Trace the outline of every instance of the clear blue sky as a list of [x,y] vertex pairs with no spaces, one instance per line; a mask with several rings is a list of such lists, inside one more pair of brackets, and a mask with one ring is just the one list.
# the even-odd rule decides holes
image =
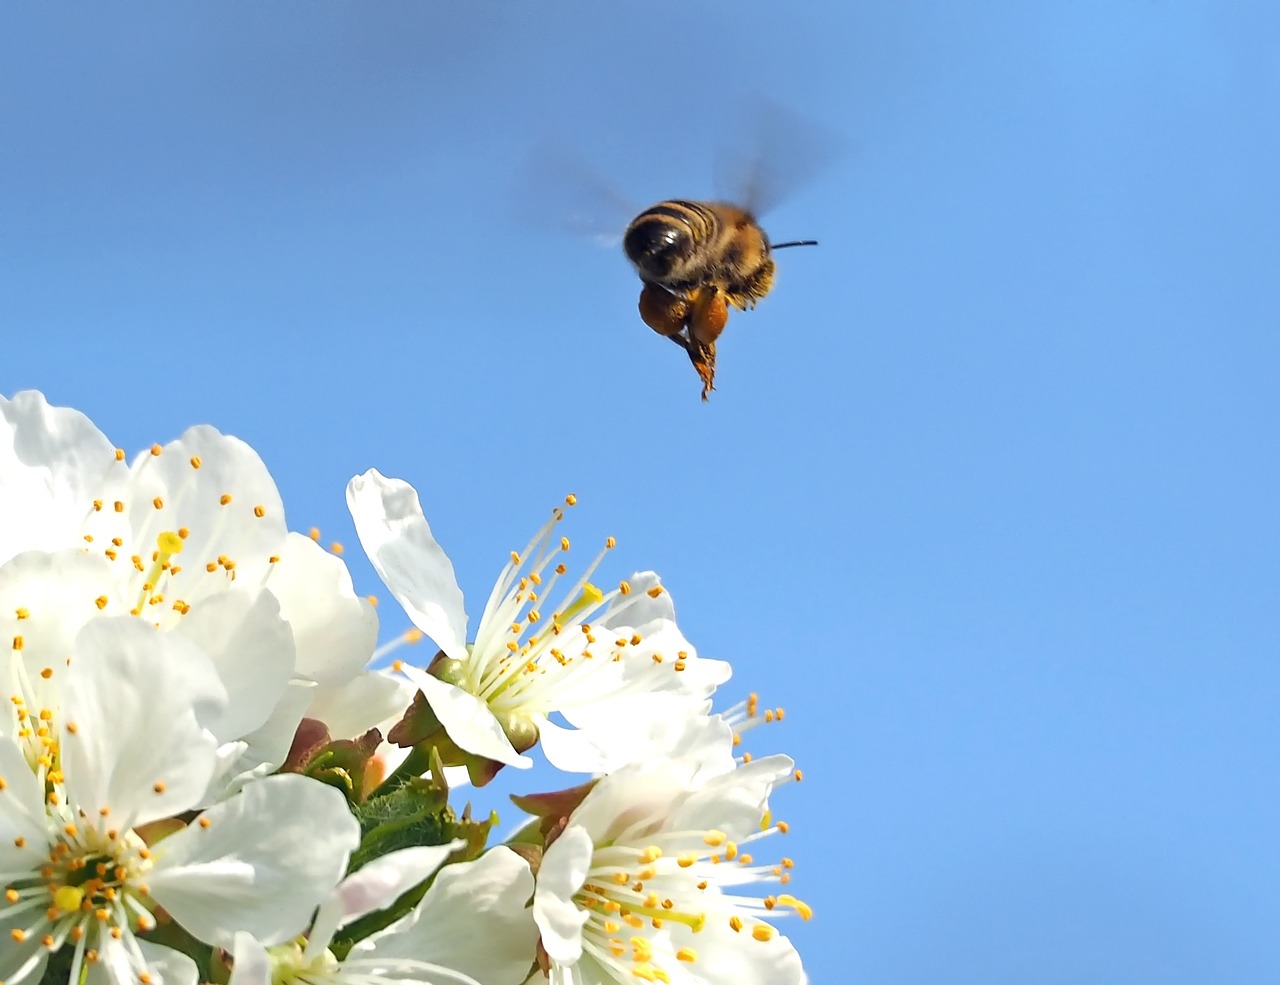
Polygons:
[[[132,450],[208,421],[253,443],[277,477],[293,526],[344,541],[361,591],[382,590],[359,556],[342,498],[347,477],[370,466],[413,481],[469,595],[486,593],[499,566],[569,490],[581,499],[568,532],[581,547],[618,536],[611,576],[657,567],[701,653],[734,661],[737,684],[789,709],[786,725],[757,734],[756,749],[791,751],[807,774],[781,801],[813,923],[793,929],[816,984],[1257,983],[1280,978],[1280,459],[1277,455],[1280,359],[1280,15],[1272,4],[1121,0],[1043,3],[487,2],[8,3],[0,7],[0,391],[33,386],[86,411],[119,444]],[[766,217],[775,238],[819,237],[821,248],[781,253],[777,290],[753,313],[733,316],[721,346],[719,389],[704,406],[685,358],[637,321],[637,283],[620,254],[518,219],[521,163],[535,145],[556,142],[637,202],[707,195],[731,114],[761,90],[827,126],[845,149],[838,161]],[[384,599],[384,629],[403,628]]]

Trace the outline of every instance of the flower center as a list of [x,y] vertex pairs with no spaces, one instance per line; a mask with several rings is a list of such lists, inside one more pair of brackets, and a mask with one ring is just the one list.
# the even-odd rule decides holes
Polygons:
[[[67,943],[86,945],[86,961],[95,959],[94,943],[105,935],[118,937],[123,929],[149,930],[156,925],[149,908],[149,892],[143,878],[151,866],[150,854],[144,842],[132,830],[118,831],[88,822],[77,824],[65,801],[61,785],[50,783],[47,804],[51,817],[62,824],[52,835],[45,862],[36,869],[0,873],[6,907],[4,911],[11,941],[19,945],[36,939],[50,953]],[[21,837],[15,839],[15,847],[25,847]]]

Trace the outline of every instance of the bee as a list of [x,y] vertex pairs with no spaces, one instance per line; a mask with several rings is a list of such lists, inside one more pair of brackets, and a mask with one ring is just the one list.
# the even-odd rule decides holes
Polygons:
[[772,290],[776,270],[774,250],[817,244],[811,239],[772,243],[757,217],[824,167],[835,149],[831,133],[783,109],[766,97],[757,95],[733,123],[732,133],[748,136],[755,151],[744,155],[722,147],[715,180],[724,200],[668,199],[635,214],[635,204],[554,142],[546,143],[531,156],[515,207],[530,224],[542,225],[552,216],[563,231],[590,237],[597,245],[621,246],[642,283],[638,309],[643,323],[685,349],[701,381],[704,402],[715,385],[716,342],[726,326],[730,306],[743,311],[753,307]]
[[814,239],[772,244],[751,210],[730,203],[669,199],[647,208],[631,221],[623,236],[623,249],[643,282],[639,303],[639,314],[646,325],[685,349],[702,383],[702,401],[714,389],[716,342],[727,323],[729,306],[746,311],[771,292],[775,274],[774,250],[798,246],[818,245]]

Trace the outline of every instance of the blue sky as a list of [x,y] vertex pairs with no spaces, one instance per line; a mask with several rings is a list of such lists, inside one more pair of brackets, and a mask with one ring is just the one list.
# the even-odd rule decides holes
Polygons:
[[[1270,4],[1165,2],[903,3],[304,3],[265,1],[202,5],[6,4],[0,11],[0,392],[32,387],[86,411],[120,445],[134,450],[206,421],[253,443],[278,479],[293,526],[342,541],[361,591],[381,590],[358,553],[342,498],[347,477],[370,466],[412,480],[468,594],[479,593],[567,491],[581,499],[568,531],[578,545],[618,536],[612,578],[639,566],[659,569],[700,652],[734,661],[737,685],[789,710],[785,725],[757,733],[756,749],[794,754],[807,778],[782,798],[799,890],[818,915],[793,931],[816,983],[1258,983],[1280,969],[1280,683],[1278,465],[1280,158],[1280,16]],[[733,315],[720,347],[719,388],[704,406],[686,359],[637,320],[637,282],[618,252],[557,232],[556,197],[528,184],[526,160],[549,143],[637,203],[713,195],[716,154],[748,137],[732,123],[761,91],[824,126],[841,156],[764,218],[775,238],[818,237],[820,248],[781,253],[777,288],[754,313]],[[388,635],[405,625],[382,606]]]

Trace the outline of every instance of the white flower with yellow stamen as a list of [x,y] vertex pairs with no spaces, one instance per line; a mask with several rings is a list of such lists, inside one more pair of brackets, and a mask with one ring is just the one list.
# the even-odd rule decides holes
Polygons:
[[49,955],[65,947],[73,956],[69,980],[126,985],[163,982],[165,966],[187,981],[190,964],[172,956],[157,965],[136,935],[156,927],[158,906],[190,935],[207,943],[229,946],[237,932],[247,929],[273,943],[289,939],[306,927],[317,904],[334,889],[359,839],[358,827],[339,791],[299,775],[282,775],[249,782],[242,791],[184,825],[170,819],[196,808],[217,766],[216,741],[205,725],[225,712],[227,695],[213,667],[201,650],[178,634],[158,634],[134,618],[93,620],[77,635],[56,709],[34,704],[29,689],[8,695],[0,718],[0,980],[9,985],[38,981]]
[[[219,738],[247,740],[266,762],[279,762],[308,704],[359,675],[372,653],[378,627],[370,602],[355,595],[344,563],[304,536],[287,532],[280,495],[261,460],[249,446],[210,427],[193,427],[177,441],[145,451],[131,464],[82,413],[52,406],[31,390],[0,401],[0,514],[12,519],[0,529],[0,639],[11,641],[33,683],[47,688],[43,702],[55,706],[65,654],[83,624],[101,616],[131,614],[161,630],[178,632],[198,643],[214,661],[233,699]],[[390,707],[370,707],[368,725],[390,713]],[[391,700],[394,686],[377,680],[381,698]]]
[[[540,737],[547,759],[566,771],[604,772],[648,750],[657,754],[655,723],[707,715],[713,690],[730,675],[727,663],[699,658],[677,627],[670,599],[654,573],[643,571],[606,593],[588,581],[603,554],[580,576],[572,579],[562,558],[570,543],[554,532],[564,513],[558,509],[523,552],[514,553],[495,584],[470,643],[467,639],[467,618],[451,562],[435,540],[411,485],[370,470],[350,482],[346,497],[361,543],[378,573],[417,627],[435,642],[442,654],[429,673],[404,665],[402,671],[420,689],[451,740],[464,751],[505,765],[528,766],[531,760],[520,754]],[[560,713],[572,728],[561,727],[548,716]]]
[[787,894],[747,895],[741,890],[749,885],[790,882],[790,860],[774,865],[757,865],[747,847],[782,828],[769,825],[767,800],[775,785],[793,771],[790,758],[774,755],[728,771],[705,768],[724,756],[706,751],[687,758],[633,764],[597,781],[542,856],[534,898],[534,913],[548,959],[551,985],[631,985],[637,980],[679,985],[797,985],[807,980],[794,946],[767,921],[790,911],[809,917],[809,907]]

